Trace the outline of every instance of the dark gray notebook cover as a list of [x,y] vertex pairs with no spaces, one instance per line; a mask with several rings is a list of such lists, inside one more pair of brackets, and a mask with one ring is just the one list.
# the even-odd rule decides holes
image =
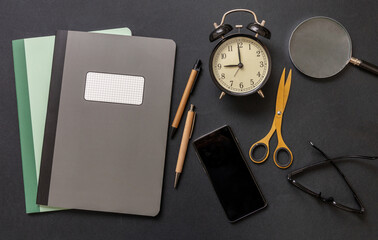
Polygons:
[[159,213],[161,197],[170,106],[176,47],[172,40],[141,37],[134,37],[67,31],[58,31],[56,40],[48,109],[37,200],[38,204],[56,207],[81,209],[154,216]]

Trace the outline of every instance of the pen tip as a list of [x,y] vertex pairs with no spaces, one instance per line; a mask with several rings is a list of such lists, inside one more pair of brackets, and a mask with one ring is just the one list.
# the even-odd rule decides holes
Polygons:
[[171,127],[171,137],[172,139],[175,134],[177,130],[177,128],[173,127]]
[[201,67],[202,63],[200,59],[197,59],[195,63],[193,68],[195,69],[199,69]]
[[181,173],[176,172],[174,184],[174,189],[178,188],[177,187],[178,182],[180,174]]

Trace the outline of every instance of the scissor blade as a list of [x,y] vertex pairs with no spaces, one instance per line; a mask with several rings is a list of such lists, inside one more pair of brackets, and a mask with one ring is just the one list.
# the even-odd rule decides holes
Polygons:
[[281,113],[284,109],[285,104],[284,101],[284,97],[285,79],[285,68],[284,68],[281,76],[277,93],[276,106],[276,115],[279,110]]
[[282,111],[284,111],[286,106],[287,101],[288,99],[291,86],[292,70],[290,69],[287,79],[285,83],[284,90],[284,97],[283,95],[284,105]]

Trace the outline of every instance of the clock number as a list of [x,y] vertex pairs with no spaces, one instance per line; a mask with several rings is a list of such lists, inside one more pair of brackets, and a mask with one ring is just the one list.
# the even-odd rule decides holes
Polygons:
[[235,81],[231,80],[230,81],[230,86],[233,86],[233,82]]
[[261,75],[260,70],[257,74],[258,77],[262,76]]
[[221,79],[225,79],[225,73],[222,73],[221,75]]
[[239,44],[238,42],[239,48],[243,48],[243,42],[239,42]]
[[250,83],[253,87],[254,86],[254,82],[253,79],[250,79]]
[[242,88],[244,87],[243,82],[240,82],[239,87]]
[[256,50],[257,57],[260,57],[260,53],[262,53],[258,50],[257,52]]
[[226,59],[226,53],[222,53],[221,55],[221,59]]
[[228,51],[232,51],[232,46],[228,46]]
[[249,44],[249,50],[251,50],[251,44]]
[[264,66],[264,62],[262,61],[260,61],[260,67],[263,67]]
[[222,66],[220,63],[218,64],[217,65],[219,71],[222,67]]

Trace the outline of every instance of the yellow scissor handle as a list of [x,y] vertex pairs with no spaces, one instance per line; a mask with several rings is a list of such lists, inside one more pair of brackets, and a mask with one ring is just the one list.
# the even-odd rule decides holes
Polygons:
[[[269,153],[269,138],[267,142],[265,139],[263,139],[253,144],[250,149],[249,154],[251,160],[255,163],[261,163],[265,161],[268,157]],[[263,154],[262,158],[257,159],[253,156],[254,152],[255,151],[257,147],[258,147],[260,146],[264,147],[265,151],[264,156]]]
[[[265,137],[252,145],[249,151],[249,156],[251,160],[255,163],[261,163],[265,161],[268,157],[269,155],[269,142],[276,129],[275,126],[275,120],[274,120],[270,131],[269,132]],[[262,158],[257,159],[255,156],[254,158],[254,153],[257,147],[258,147],[261,146],[265,149],[265,153]]]
[[[278,168],[285,169],[287,168],[292,164],[293,160],[293,155],[289,148],[285,145],[281,147],[277,147],[274,153],[274,162]],[[290,158],[288,162],[283,164],[278,161],[278,154],[280,151],[284,151],[288,154],[289,158]]]
[[[277,136],[278,142],[276,149],[275,149],[273,158],[276,165],[278,167],[282,169],[285,169],[289,167],[292,163],[293,159],[293,155],[291,151],[287,146],[284,141],[282,137],[281,131],[281,127],[279,124],[278,126],[276,125]],[[288,161],[285,163],[280,162],[278,158],[278,153],[280,152],[283,151],[287,153],[289,157],[289,161]]]

